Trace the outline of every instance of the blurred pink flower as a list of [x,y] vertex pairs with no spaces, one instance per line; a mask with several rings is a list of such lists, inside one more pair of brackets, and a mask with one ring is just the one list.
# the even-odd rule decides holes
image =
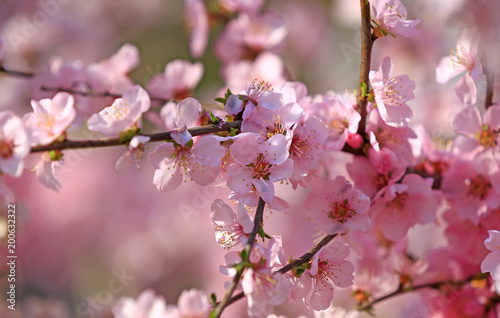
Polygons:
[[98,113],[93,115],[88,119],[87,124],[89,130],[97,131],[106,136],[118,136],[122,132],[127,130],[133,126],[136,125],[142,114],[148,110],[150,106],[150,100],[146,91],[137,84],[126,91],[121,98],[116,99],[111,106],[105,108]]
[[163,318],[183,318],[187,317],[192,318],[208,318],[210,313],[211,308],[207,294],[203,291],[195,289],[191,289],[187,290],[184,290],[179,297],[178,301],[176,306],[169,305]]
[[305,270],[297,280],[292,290],[291,297],[294,299],[303,299],[307,308],[309,305],[315,310],[324,310],[330,307],[334,294],[333,287],[350,287],[353,283],[354,264],[344,259],[349,255],[350,251],[348,244],[337,242],[333,242],[323,248],[314,256],[309,269]]
[[389,57],[385,57],[382,62],[378,71],[370,71],[369,75],[370,81],[374,91],[376,104],[382,118],[389,126],[398,127],[407,126],[413,115],[411,108],[405,102],[415,98],[413,91],[415,88],[415,82],[411,81],[407,75],[402,75],[394,77],[389,77],[392,70],[392,64]]
[[374,31],[377,37],[384,36],[388,34],[395,35],[400,35],[407,38],[411,37],[420,33],[419,31],[414,28],[421,21],[419,19],[413,20],[407,20],[407,10],[403,3],[399,0],[375,0],[371,2],[374,15],[374,21],[377,25]]
[[204,68],[202,62],[190,63],[189,61],[177,59],[170,62],[166,65],[164,73],[154,75],[147,83],[146,88],[152,96],[167,99],[176,99],[181,100],[191,95],[192,90],[196,87],[203,75]]
[[430,185],[421,176],[414,174],[408,174],[403,178],[402,183],[397,183],[387,186],[381,196],[377,197],[369,212],[375,224],[379,227],[386,238],[394,242],[398,241],[405,236],[409,228],[417,224],[425,224],[431,222],[436,216],[437,203]]
[[185,13],[186,23],[190,32],[189,43],[190,53],[193,58],[198,58],[202,57],[206,49],[207,44],[209,35],[209,19],[207,9],[204,1],[200,0],[184,0],[185,6]]
[[215,52],[218,58],[222,60],[224,64],[231,62],[243,60],[254,60],[261,52],[273,50],[283,41],[289,31],[284,16],[274,11],[267,11],[259,15],[249,15],[244,13],[240,14],[237,18],[230,21],[215,43]]
[[219,5],[225,10],[232,12],[242,12],[246,13],[251,14],[258,12],[261,8],[265,0],[218,0]]
[[462,75],[458,82],[455,90],[458,97],[462,103],[469,105],[475,104],[477,100],[477,89],[475,81],[478,81],[483,73],[483,69],[480,61],[477,55],[478,49],[478,42],[475,35],[467,29],[462,31],[458,41],[456,51],[452,51],[449,56],[443,57],[436,68],[436,81],[442,84],[447,82],[452,78],[462,73]]
[[470,152],[476,150],[482,150],[495,148],[498,149],[498,145],[500,141],[500,137],[498,132],[500,128],[500,105],[491,105],[485,112],[482,120],[478,109],[474,106],[467,106],[463,108],[454,116],[452,125],[455,132],[462,135],[457,137],[453,143],[463,152]]
[[115,318],[161,318],[166,317],[167,309],[165,299],[161,296],[156,296],[154,290],[148,289],[141,293],[136,300],[126,297],[120,299],[113,305],[112,311]]
[[76,111],[74,107],[74,97],[64,92],[60,92],[51,99],[43,99],[39,101],[32,100],[31,104],[34,112],[26,114],[23,118],[23,121],[26,128],[31,137],[32,145],[45,145],[51,143],[61,136],[70,125],[76,116]]
[[495,281],[495,287],[496,291],[500,294],[500,231],[494,230],[488,230],[489,238],[484,241],[484,244],[491,253],[488,254],[481,264],[481,271],[484,273],[489,272]]
[[14,177],[19,177],[22,173],[24,165],[23,160],[28,154],[30,151],[30,140],[29,135],[24,127],[21,119],[13,114],[11,111],[2,111],[0,114],[0,172],[8,174]]

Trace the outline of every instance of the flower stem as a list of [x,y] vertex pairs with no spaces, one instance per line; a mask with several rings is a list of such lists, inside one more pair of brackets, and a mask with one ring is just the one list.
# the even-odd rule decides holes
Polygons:
[[[256,211],[254,222],[254,227],[248,238],[247,244],[245,245],[244,250],[246,256],[246,260],[250,260],[250,254],[252,250],[258,231],[261,226],[263,219],[263,213],[265,205],[265,201],[261,198],[259,198],[259,202]],[[237,271],[230,286],[229,287],[222,301],[219,303],[211,314],[210,318],[219,318],[223,311],[230,303],[232,294],[238,285],[241,279],[243,273],[244,267],[240,267]]]
[[367,113],[366,109],[367,103],[367,97],[362,95],[361,85],[369,86],[369,77],[373,39],[371,25],[370,8],[370,4],[368,0],[360,0],[362,22],[361,23],[361,56],[360,71],[358,93],[358,110],[361,116],[361,119],[358,128],[358,132],[361,136],[365,136],[366,121]]
[[[80,141],[66,140],[62,142],[39,146],[32,147],[30,152],[38,152],[56,150],[72,149],[91,148],[97,148],[121,145],[118,138],[108,138],[110,139],[94,140],[84,140]],[[235,121],[233,122],[228,122],[219,127],[218,125],[210,125],[195,127],[188,129],[192,136],[199,136],[224,131],[228,131],[232,128],[237,129],[241,126],[241,121]],[[160,141],[171,140],[171,132],[160,132],[162,133],[148,134],[142,134],[140,135],[151,137],[150,142],[155,142]]]

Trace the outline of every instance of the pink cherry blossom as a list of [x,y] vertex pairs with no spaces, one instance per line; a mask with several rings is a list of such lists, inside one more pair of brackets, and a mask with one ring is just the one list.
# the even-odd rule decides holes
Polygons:
[[498,294],[500,291],[500,231],[494,230],[489,230],[489,237],[484,242],[484,244],[491,253],[488,254],[481,264],[481,271],[484,273],[489,272],[495,281],[495,288]]
[[166,65],[164,73],[153,76],[149,81],[146,87],[149,93],[153,96],[166,99],[176,99],[181,100],[191,95],[192,90],[194,89],[201,79],[203,75],[204,68],[202,62],[191,63],[185,60],[173,60]]
[[430,186],[423,178],[415,174],[408,174],[403,178],[402,183],[390,184],[376,201],[369,211],[374,223],[379,227],[386,238],[392,241],[397,241],[405,236],[409,228],[417,224],[425,224],[431,222],[436,216],[437,203]]
[[421,33],[413,27],[420,23],[420,19],[412,20],[407,20],[407,10],[403,3],[399,0],[375,0],[371,2],[374,15],[374,21],[377,26],[375,29],[375,34],[379,37],[389,34],[393,35],[399,35],[408,38]]
[[272,11],[267,11],[259,15],[249,15],[244,13],[240,14],[237,18],[230,21],[215,43],[215,51],[217,56],[226,64],[230,62],[237,61],[244,59],[253,60],[257,57],[259,53],[275,49],[283,40],[288,32],[288,28],[285,18],[279,13]]
[[400,161],[396,154],[387,148],[377,151],[371,147],[368,151],[369,155],[368,159],[362,156],[358,156],[354,157],[353,162],[347,165],[347,169],[352,179],[354,180],[356,188],[360,190],[368,196],[372,197],[389,184],[398,180],[404,175],[406,169],[406,165]]
[[26,114],[23,118],[23,122],[31,137],[32,145],[43,145],[51,143],[64,134],[66,129],[70,126],[76,115],[73,96],[66,93],[62,92],[57,94],[51,99],[43,99],[39,101],[32,100],[31,103],[33,109],[33,113]]
[[177,306],[168,305],[164,318],[182,318],[186,317],[193,318],[208,318],[211,308],[209,301],[208,295],[203,291],[195,289],[191,289],[187,290],[184,290],[179,297],[178,301]]
[[274,111],[283,106],[284,102],[282,93],[274,92],[270,84],[266,82],[257,82],[253,81],[250,87],[240,94],[236,95],[232,95],[228,97],[224,110],[231,115],[235,115],[244,110],[243,119],[247,119],[252,114],[256,107],[260,106],[267,109]]
[[488,208],[494,209],[500,207],[500,189],[496,183],[492,181],[487,167],[481,163],[481,157],[477,156],[473,161],[459,160],[453,164],[447,172],[443,175],[442,188],[443,192],[449,201],[456,203],[456,207],[458,215],[461,219],[468,219],[474,224],[478,224],[480,215],[486,212]]
[[139,163],[143,156],[145,144],[150,141],[151,138],[147,136],[143,136],[137,135],[131,139],[129,144],[128,149],[117,161],[115,165],[115,171],[124,176],[132,164],[132,158],[134,159],[137,169],[140,169],[140,165]]
[[97,114],[92,115],[87,122],[88,130],[97,131],[106,136],[118,136],[120,132],[123,132],[136,125],[142,114],[148,110],[150,106],[150,100],[146,91],[137,84],[126,91],[121,98],[116,99],[111,106],[105,108]]
[[261,82],[267,83],[274,87],[279,87],[286,82],[285,76],[285,70],[282,58],[279,56],[270,52],[264,52],[259,54],[254,61],[244,60],[230,63],[222,68],[222,76],[227,86],[217,95],[224,95],[228,88],[233,92],[238,92],[243,91],[248,87],[248,83],[257,79]]
[[149,318],[156,318],[165,317],[166,311],[166,303],[163,297],[159,296],[156,296],[153,290],[148,289],[141,293],[136,300],[126,297],[122,298],[114,305],[112,310],[115,318],[136,318],[140,317]]
[[494,148],[498,150],[498,145],[500,141],[500,136],[498,132],[500,128],[500,105],[494,105],[489,107],[484,114],[482,120],[478,109],[474,106],[467,106],[461,109],[455,116],[452,123],[454,131],[463,135],[455,138],[455,144],[462,152],[470,152],[476,150],[482,150]]
[[440,61],[436,69],[436,81],[442,84],[447,82],[452,78],[462,73],[462,75],[455,89],[457,95],[461,102],[468,105],[472,105],[476,103],[477,99],[477,89],[475,81],[478,81],[483,73],[482,65],[477,55],[478,51],[478,42],[474,39],[477,37],[468,30],[463,30],[457,43],[456,51],[452,51],[449,56],[443,57]]
[[310,268],[303,272],[293,287],[291,297],[294,299],[303,299],[306,306],[310,306],[315,310],[324,310],[330,307],[334,294],[333,286],[342,287],[350,287],[353,283],[354,264],[344,259],[349,255],[350,250],[347,244],[339,242],[334,242],[323,248],[313,259]]
[[305,122],[298,124],[294,130],[290,148],[290,158],[294,161],[293,171],[291,178],[292,181],[298,181],[306,176],[311,171],[317,169],[324,153],[324,147],[323,145],[328,137],[328,128],[316,117],[309,117]]
[[189,45],[191,56],[195,58],[199,58],[203,56],[207,45],[209,33],[209,20],[207,10],[204,1],[200,0],[184,0],[185,5],[186,21],[188,28],[190,31]]
[[288,179],[292,173],[293,167],[293,162],[288,157],[286,137],[280,134],[274,136],[260,144],[260,137],[255,134],[249,134],[236,140],[232,145],[230,151],[234,162],[227,169],[227,173],[228,177],[227,184],[230,189],[241,194],[246,194],[254,188],[264,201],[272,203],[274,195],[274,182]]
[[352,188],[352,186],[343,176],[338,176],[333,180],[328,180],[323,183],[320,188],[312,190],[309,194],[306,201],[306,215],[321,229],[330,234],[341,231],[350,230],[361,230],[365,232],[371,227],[371,221],[367,214],[370,204],[370,199],[360,191]]
[[402,127],[407,126],[413,115],[411,108],[405,102],[415,98],[413,91],[415,88],[415,82],[411,81],[407,75],[402,75],[394,77],[389,76],[392,71],[392,64],[389,57],[385,57],[382,62],[378,71],[370,71],[369,76],[372,87],[374,92],[376,104],[382,118],[389,126],[398,127]]
[[157,147],[154,152],[149,154],[149,161],[156,170],[154,176],[153,182],[160,191],[171,191],[176,189],[183,181],[190,180],[200,185],[207,185],[212,183],[218,175],[220,170],[220,162],[226,150],[220,145],[218,140],[212,136],[203,136],[194,143],[188,142],[184,144],[176,142],[168,142]]
[[238,214],[236,215],[230,206],[226,204],[221,199],[216,199],[212,204],[211,208],[212,212],[211,217],[215,232],[216,241],[227,250],[236,246],[242,246],[246,244],[249,233],[252,231],[254,225],[252,220],[249,215],[247,210],[243,204],[239,203],[237,207]]
[[349,134],[356,133],[360,119],[361,119],[360,114],[353,108],[356,103],[354,95],[349,93],[338,95],[330,93],[314,98],[312,102],[306,109],[308,116],[317,116],[329,130],[329,135],[325,143],[326,150],[339,151],[344,147]]
[[22,173],[24,165],[23,160],[28,154],[30,151],[30,139],[28,134],[24,127],[21,119],[13,114],[11,111],[2,111],[0,114],[0,172],[8,174],[14,177],[19,177]]
[[369,135],[371,146],[377,151],[387,148],[394,152],[397,156],[408,164],[413,163],[413,157],[412,148],[409,142],[409,138],[417,138],[415,133],[410,127],[397,127],[389,126],[382,118],[377,108],[370,111],[369,122],[366,129]]
[[287,298],[290,292],[292,286],[290,280],[284,275],[275,272],[276,267],[282,266],[280,260],[282,257],[282,250],[281,237],[275,237],[270,240],[268,248],[264,249],[257,245],[250,257],[254,266],[245,270],[241,281],[243,292],[247,296],[248,304],[248,309],[247,311],[250,316],[261,316],[269,311],[270,307],[282,304]]

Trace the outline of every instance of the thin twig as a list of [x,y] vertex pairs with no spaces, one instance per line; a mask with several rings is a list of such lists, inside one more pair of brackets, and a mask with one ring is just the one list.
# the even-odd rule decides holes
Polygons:
[[359,311],[363,311],[371,309],[373,305],[382,301],[396,296],[402,294],[415,291],[420,289],[427,288],[431,288],[436,289],[444,285],[449,285],[447,284],[456,285],[461,285],[470,281],[476,277],[476,275],[474,275],[460,281],[450,281],[450,280],[432,283],[425,284],[411,287],[412,288],[398,288],[398,290],[374,300],[367,304],[363,306],[358,308]]
[[[274,273],[279,273],[283,274],[303,264],[310,262],[315,255],[325,246],[338,235],[333,233],[333,235],[329,235],[325,237],[310,250],[299,258],[283,267]],[[245,296],[244,293],[239,293],[233,297],[228,301],[227,306],[241,299]]]
[[373,40],[370,13],[370,4],[368,0],[360,0],[362,21],[361,24],[361,56],[360,71],[358,93],[358,110],[361,116],[361,119],[358,128],[358,132],[361,136],[365,136],[365,132],[367,112],[366,110],[367,102],[367,97],[362,95],[361,85],[365,84],[369,87],[369,77]]
[[34,74],[32,73],[17,71],[6,69],[1,65],[0,66],[0,72],[3,72],[9,75],[21,77],[30,78],[34,76]]
[[495,74],[488,67],[484,67],[484,71],[486,75],[486,90],[485,105],[485,109],[487,109],[491,106],[493,105],[494,87]]
[[[95,140],[84,140],[80,141],[66,140],[62,142],[46,145],[32,147],[31,152],[38,152],[55,150],[74,149],[107,147],[121,145],[118,138],[107,138],[109,139]],[[233,122],[228,122],[219,127],[218,125],[209,125],[190,128],[188,130],[192,136],[199,136],[224,131],[228,131],[232,128],[237,129],[241,126],[241,121],[235,121]],[[151,137],[150,142],[171,140],[171,132],[160,132],[162,133],[148,134],[139,134],[141,135]]]
[[[254,222],[254,227],[248,238],[248,241],[244,248],[246,255],[246,259],[249,260],[250,256],[258,231],[261,226],[263,218],[263,213],[265,205],[265,201],[261,198],[259,198],[259,202],[256,211]],[[231,299],[232,294],[238,285],[240,281],[244,269],[243,267],[238,270],[235,276],[222,301],[218,304],[214,310],[212,317],[219,318],[223,310],[228,306]]]

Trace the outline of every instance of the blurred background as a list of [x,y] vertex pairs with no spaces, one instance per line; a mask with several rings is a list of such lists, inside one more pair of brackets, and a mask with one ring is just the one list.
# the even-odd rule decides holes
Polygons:
[[[141,161],[141,171],[132,167],[124,177],[114,172],[114,165],[126,147],[103,148],[64,151],[65,164],[59,173],[63,188],[58,194],[40,184],[33,173],[26,170],[19,179],[3,177],[16,195],[17,225],[17,311],[7,310],[3,294],[0,309],[0,317],[112,317],[110,307],[122,296],[136,297],[143,289],[152,288],[170,304],[175,304],[183,289],[197,288],[222,297],[226,278],[217,271],[225,252],[215,241],[210,218],[210,206],[215,198],[227,199],[229,191],[218,185],[203,187],[187,183],[173,193],[160,193],[152,183],[154,170],[146,160]],[[167,63],[175,59],[195,60],[190,57],[183,2],[172,0],[84,0],[1,0],[0,5],[0,36],[3,40],[3,66],[8,69],[38,73],[46,72],[51,58],[58,55],[65,61],[81,61],[86,65],[100,61],[112,55],[125,43],[133,43],[140,51],[141,63],[130,75],[132,81],[144,87],[153,74],[162,73]],[[288,79],[305,83],[312,94],[356,89],[359,74],[360,42],[358,1],[346,0],[325,1],[270,0],[265,7],[283,13],[288,20],[289,34],[279,50]],[[443,1],[406,1],[410,19],[420,18],[420,35],[410,39],[386,37],[376,41],[371,69],[377,70],[384,55],[391,56],[395,75],[406,74],[416,82],[415,100],[409,103],[415,113],[413,124],[424,124],[434,138],[453,136],[450,123],[453,114],[461,106],[454,92],[454,82],[439,86],[434,80],[434,71],[439,59],[454,48],[460,31],[477,23],[473,13],[462,9],[468,4],[465,0]],[[292,206],[288,214],[268,213],[265,223],[266,232],[282,236],[287,256],[297,257],[312,247],[300,237],[313,237],[314,230],[302,212],[303,190],[292,191],[290,185],[281,185],[277,192]],[[213,43],[223,27],[219,24],[213,26],[207,51],[201,60],[206,70],[193,95],[203,102],[212,102],[224,84],[220,72],[220,62],[213,53]],[[0,109],[10,109],[20,116],[30,111],[31,93],[29,79],[0,74]],[[2,204],[0,219],[0,283],[2,294],[6,289],[6,206]],[[300,302],[282,305],[277,311],[292,318],[302,314],[313,316]],[[226,317],[245,317],[245,300],[227,309]],[[334,158],[331,168],[342,174],[344,158]],[[70,131],[70,138],[87,139],[88,132]],[[479,99],[484,98],[484,83],[479,83]],[[154,150],[155,144],[150,144],[146,151]]]

